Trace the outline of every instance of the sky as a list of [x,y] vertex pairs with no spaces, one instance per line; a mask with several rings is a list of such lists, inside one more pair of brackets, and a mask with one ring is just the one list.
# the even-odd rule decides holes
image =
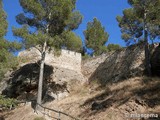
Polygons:
[[[109,38],[107,44],[112,43],[116,44],[120,44],[121,46],[125,46],[125,44],[123,40],[121,38],[120,28],[118,27],[118,23],[116,20],[116,16],[118,15],[122,15],[122,11],[125,9],[130,7],[127,2],[127,0],[77,0],[77,4],[76,9],[80,11],[83,16],[83,21],[82,23],[77,30],[74,31],[76,34],[80,36],[83,41],[84,39],[83,31],[86,29],[88,21],[89,22],[94,20],[92,19],[96,17],[102,24],[105,28],[106,32],[110,33],[109,34]],[[9,26],[8,28],[8,32],[5,38],[12,41],[15,40],[17,40],[18,39],[14,37],[12,33],[12,27],[22,27],[16,23],[15,16],[22,12],[24,12],[19,4],[19,0],[13,0],[11,3],[11,0],[3,0],[4,9],[6,12],[8,17],[7,18]]]

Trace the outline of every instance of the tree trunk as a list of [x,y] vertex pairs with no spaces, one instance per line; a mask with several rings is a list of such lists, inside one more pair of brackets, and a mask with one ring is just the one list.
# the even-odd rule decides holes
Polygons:
[[151,68],[150,57],[150,53],[148,39],[148,35],[146,23],[146,18],[147,12],[145,12],[144,15],[144,35],[145,49],[145,64],[146,74],[149,76],[151,76]]
[[[41,60],[40,71],[39,78],[38,89],[37,102],[38,104],[36,104],[36,109],[39,109],[38,105],[39,107],[38,103],[39,104],[41,104],[42,100],[42,96],[43,82],[44,67],[45,59],[47,44],[47,39],[44,43],[42,52],[41,56]],[[47,24],[46,28],[46,32],[48,35],[49,28],[49,24]],[[51,14],[50,12],[48,18],[49,16],[49,21],[50,19]]]
[[[43,81],[44,67],[45,60],[46,48],[47,44],[46,46],[46,41],[43,46],[43,50],[41,56],[40,70],[39,78],[38,89],[37,102],[39,104],[41,104],[42,99],[42,95]],[[36,105],[36,109],[38,109],[38,105]]]

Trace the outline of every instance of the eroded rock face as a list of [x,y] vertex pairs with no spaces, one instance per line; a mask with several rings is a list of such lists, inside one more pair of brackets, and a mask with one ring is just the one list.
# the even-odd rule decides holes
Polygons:
[[91,81],[97,80],[101,82],[101,83],[105,83],[109,81],[115,81],[115,82],[121,79],[125,79],[130,77],[143,75],[144,69],[144,49],[143,45],[134,46],[131,46],[122,50],[116,51],[108,54],[102,55],[96,58],[88,60],[83,62],[82,70],[84,75]]

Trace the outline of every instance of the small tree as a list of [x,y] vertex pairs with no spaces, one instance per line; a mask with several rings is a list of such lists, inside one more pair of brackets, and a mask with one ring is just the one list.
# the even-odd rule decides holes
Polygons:
[[128,43],[133,42],[137,43],[135,42],[142,40],[144,41],[145,51],[145,67],[148,75],[150,76],[151,74],[150,55],[148,40],[149,36],[152,40],[154,39],[160,35],[160,27],[159,29],[160,21],[160,0],[128,0],[128,2],[131,6],[133,8],[125,9],[123,12],[123,16],[117,16],[117,20],[121,29],[122,34],[122,38]]
[[107,41],[109,36],[107,32],[105,32],[105,28],[101,25],[101,22],[96,19],[98,18],[94,18],[93,21],[94,22],[88,22],[87,27],[87,28],[84,32],[85,39],[85,43],[88,48],[92,48],[94,51],[95,55],[98,55],[102,53],[104,49],[104,47],[103,47]]
[[[42,95],[43,75],[45,58],[46,52],[49,49],[54,48],[54,52],[57,49],[61,48],[66,43],[70,42],[69,40],[63,39],[62,38],[63,35],[68,35],[64,33],[67,31],[70,31],[75,29],[78,28],[78,27],[82,20],[82,18],[81,14],[77,11],[75,11],[75,6],[76,0],[19,0],[20,4],[22,7],[24,12],[16,16],[16,19],[19,24],[23,25],[23,27],[18,29],[13,27],[13,31],[14,35],[20,37],[22,40],[25,48],[34,47],[38,49],[41,54],[41,60],[40,71],[38,89],[37,103],[41,105]],[[36,46],[39,45],[39,47]]]

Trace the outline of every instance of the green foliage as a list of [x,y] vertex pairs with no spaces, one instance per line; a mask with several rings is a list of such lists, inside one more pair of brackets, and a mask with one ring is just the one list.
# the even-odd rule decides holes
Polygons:
[[68,30],[73,30],[78,28],[80,23],[82,22],[82,17],[79,11],[75,11],[70,15],[72,16],[68,19],[67,23],[68,21],[67,25],[68,24],[67,26]]
[[80,37],[78,36],[73,32],[69,32],[71,31],[67,32],[64,32],[62,35],[63,43],[62,41],[62,46],[68,47],[67,48],[67,49],[78,52],[80,52],[82,48],[82,41]]
[[13,69],[13,70],[16,69],[17,65],[18,67],[18,62],[17,57],[14,56],[6,50],[5,49],[1,49],[0,52],[0,81],[3,79],[5,74],[8,70]]
[[[117,20],[121,29],[122,35],[122,39],[124,39],[127,44],[134,43],[136,43],[141,40],[144,39],[143,36],[144,24],[145,26],[147,31],[148,37],[153,40],[155,38],[160,36],[160,26],[159,28],[160,22],[160,0],[128,0],[128,2],[131,6],[132,8],[125,9],[123,12],[123,16],[117,16]],[[146,14],[146,18],[145,16]]]
[[104,45],[100,47],[99,54],[107,53],[108,51],[108,50],[107,46]]
[[[41,54],[41,63],[39,79],[37,101],[40,105],[41,103],[42,96],[43,76],[43,71],[46,51],[51,49],[54,48],[54,52],[61,48],[64,44],[66,48],[67,47],[71,47],[68,49],[74,49],[78,50],[80,48],[74,48],[80,46],[79,41],[79,40],[74,34],[69,32],[70,31],[76,29],[82,21],[82,17],[80,13],[75,10],[76,0],[19,0],[20,4],[22,7],[24,12],[16,16],[16,19],[18,23],[22,25],[22,28],[13,28],[13,31],[14,35],[21,38],[24,46],[23,45],[24,48],[35,47],[38,49]],[[68,30],[69,34],[65,34]],[[65,44],[64,42],[65,39]],[[39,48],[36,47],[38,46]]]
[[4,39],[5,33],[6,35],[8,25],[6,19],[7,16],[6,15],[3,9],[2,2],[1,0],[0,1],[0,19],[1,17],[0,22],[0,82],[4,76],[4,75],[9,69],[14,68],[16,67],[18,63],[16,59],[12,54],[11,52],[15,52],[16,50],[21,49],[21,44],[17,43],[16,41],[12,42],[10,42]]
[[34,118],[34,120],[45,120],[45,118],[41,117],[38,117]]
[[102,26],[100,21],[95,18],[94,17],[93,22],[88,22],[87,27],[87,28],[84,32],[85,39],[85,43],[88,48],[92,48],[95,52],[94,51],[95,55],[98,55],[102,53],[104,49],[103,45],[104,47],[104,45],[107,41],[109,36],[107,32],[105,32],[105,28]]
[[[76,0],[41,0],[37,1],[29,0],[19,0],[24,12],[16,16],[16,18],[17,22],[23,26],[22,28],[13,28],[13,31],[14,35],[21,38],[23,42],[25,48],[33,47],[34,46],[39,45],[43,46],[43,45],[45,41],[47,42],[47,46],[53,47],[57,49],[62,47],[61,45],[63,44],[63,40],[61,36],[62,35],[64,31],[70,31],[76,29],[82,21],[82,17],[80,13],[79,12],[75,10],[75,6]],[[68,47],[70,46],[72,47],[68,49],[73,49],[73,46],[77,47],[78,46],[74,44],[77,43],[78,40],[72,32],[73,37],[70,38],[76,38],[75,39],[75,43],[73,39],[69,43],[74,45],[70,45],[66,46]],[[30,28],[34,28],[35,31],[30,31]],[[71,33],[65,37],[68,38],[70,34],[70,37]]]
[[131,43],[137,43],[142,40],[144,41],[145,51],[145,67],[146,71],[145,73],[150,76],[151,76],[151,71],[150,58],[150,54],[149,45],[148,47],[149,39],[148,40],[149,36],[153,43],[153,40],[160,37],[160,8],[160,0],[128,0],[129,5],[130,4],[132,8],[126,9],[123,12],[123,16],[118,16],[117,19],[118,23],[119,21],[119,26],[121,29],[122,35],[122,39],[124,39],[128,46]]
[[20,50],[22,47],[23,46],[19,43],[15,41],[11,42],[6,40],[3,38],[1,38],[0,41],[0,50],[5,49],[9,51],[7,52],[14,52]]
[[117,20],[119,23],[119,27],[121,28],[122,36],[121,36],[124,41],[129,45],[131,42],[135,42],[135,43],[141,39],[141,37],[143,34],[143,27],[142,20],[137,17],[133,9],[134,8],[128,8],[130,9],[125,9],[123,12],[123,16],[121,17],[122,16],[117,16]]
[[83,56],[82,55],[82,59],[85,60],[90,58],[92,57],[86,54]]
[[0,0],[0,39],[6,34],[7,30],[8,24],[6,20],[7,16],[3,9],[3,7],[2,0]]
[[16,107],[17,105],[17,101],[15,99],[9,98],[5,98],[5,96],[1,95],[0,96],[0,106],[4,108],[4,109],[8,109],[12,107]]
[[[68,49],[68,50],[77,51],[75,52],[80,52],[82,48],[82,42],[81,38],[74,33],[75,32],[69,31],[65,31],[61,34],[57,35],[54,37],[54,41],[51,41],[50,39],[50,43],[47,43],[53,47],[52,44],[57,46],[54,46],[54,49],[59,50],[55,48],[59,48],[64,47]],[[59,41],[58,43],[54,43],[52,42],[57,42],[55,41]]]
[[109,52],[112,51],[118,50],[121,49],[121,46],[117,44],[108,44],[107,49]]
[[[12,29],[15,36],[17,36],[21,38],[22,38],[23,45],[24,45],[23,47],[27,48],[34,47],[38,45],[39,45],[43,46],[44,42],[46,39],[51,42],[51,40],[53,44],[54,40],[54,39],[46,34],[42,33],[42,31],[32,32],[29,31],[29,26],[26,25],[21,28],[17,28],[13,27],[13,29]],[[49,45],[49,42],[48,43]]]

